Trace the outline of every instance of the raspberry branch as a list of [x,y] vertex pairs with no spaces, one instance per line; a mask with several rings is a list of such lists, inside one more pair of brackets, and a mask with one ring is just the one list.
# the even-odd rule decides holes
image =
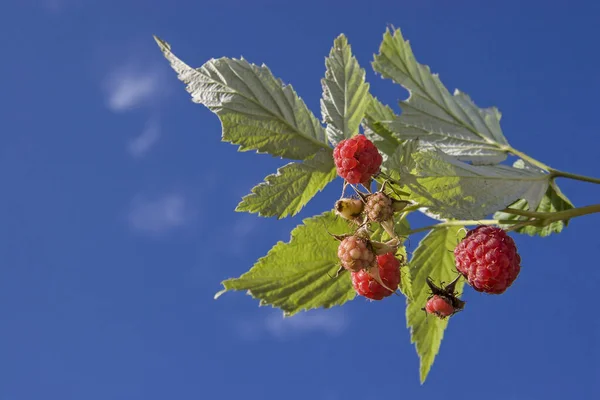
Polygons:
[[553,168],[545,164],[510,146],[505,146],[501,149],[516,156],[517,156],[531,164],[536,166],[550,173],[550,179],[553,180],[556,178],[566,178],[591,183],[600,184],[600,179],[592,177],[561,171]]
[[586,176],[577,174],[574,174],[557,170],[551,169],[550,171],[551,179],[553,179],[559,177],[565,178],[582,181],[591,183],[600,184],[600,179]]
[[456,220],[448,221],[411,230],[405,234],[408,236],[417,233],[430,230],[440,229],[452,226],[494,225],[513,225],[505,230],[510,231],[515,230],[527,226],[545,226],[557,221],[563,221],[576,217],[600,212],[600,204],[587,206],[556,212],[537,212],[533,211],[519,210],[508,208],[501,210],[503,212],[531,218],[525,221],[488,219],[484,220]]

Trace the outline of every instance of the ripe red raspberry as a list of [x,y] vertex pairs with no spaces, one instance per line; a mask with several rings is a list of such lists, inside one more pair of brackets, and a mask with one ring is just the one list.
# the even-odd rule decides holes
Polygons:
[[369,220],[377,222],[381,222],[388,221],[393,215],[392,200],[388,196],[380,192],[378,192],[368,196],[365,208]]
[[343,140],[335,147],[333,155],[338,174],[351,184],[367,183],[372,176],[379,170],[382,162],[382,158],[374,144],[363,135],[357,135],[349,139]]
[[348,236],[342,240],[338,248],[338,256],[344,268],[351,271],[359,271],[363,269],[367,269],[375,265],[376,257],[371,244],[368,240],[357,236]]
[[[394,293],[387,289],[379,283],[365,270],[361,270],[357,272],[352,272],[352,283],[354,288],[358,294],[373,300],[380,300]],[[400,282],[400,263],[393,253],[388,253],[377,257],[378,269],[381,280],[389,289],[396,289]]]
[[438,295],[434,295],[427,301],[425,309],[427,313],[435,315],[442,319],[443,319],[454,314],[455,310],[450,300],[449,300],[443,296]]
[[456,265],[459,272],[465,276],[472,287],[478,291],[493,294],[501,294],[513,283],[520,271],[520,258],[513,240],[502,228],[488,226],[480,226],[468,232],[466,236],[454,250]]

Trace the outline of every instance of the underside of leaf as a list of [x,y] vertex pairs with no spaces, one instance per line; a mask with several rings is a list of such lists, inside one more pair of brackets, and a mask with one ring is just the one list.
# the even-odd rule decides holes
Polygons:
[[219,116],[223,129],[223,140],[239,145],[241,151],[251,150],[292,159],[302,160],[312,156],[321,148],[329,148],[323,127],[290,85],[283,84],[280,80],[275,78],[267,67],[254,65],[243,59],[222,58],[209,60],[202,67],[195,69],[188,66],[172,53],[167,43],[155,37],[160,48],[181,81],[185,83],[193,101],[204,105]]
[[491,214],[506,207],[519,198],[526,198],[533,207],[537,207],[549,184],[549,175],[536,170],[516,168],[504,165],[478,166],[462,162],[438,150],[419,151],[412,141],[398,147],[397,154],[391,157],[385,167],[399,171],[403,182],[412,192],[411,199],[427,209],[430,214],[439,219],[482,219]]
[[423,147],[435,147],[464,161],[468,161],[478,164],[497,164],[506,158],[505,148],[508,144],[500,128],[501,113],[495,108],[480,109],[465,93],[457,91],[452,96],[436,74],[432,74],[428,66],[420,64],[416,61],[409,42],[405,41],[399,28],[393,34],[388,30],[385,34],[380,50],[373,63],[373,68],[385,78],[391,79],[411,92],[408,101],[401,102],[402,114],[387,126],[398,138],[405,140],[419,138]]

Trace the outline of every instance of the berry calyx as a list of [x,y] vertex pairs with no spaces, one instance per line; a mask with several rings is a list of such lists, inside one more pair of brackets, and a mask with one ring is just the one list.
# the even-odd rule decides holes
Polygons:
[[480,226],[468,232],[466,236],[454,250],[456,267],[461,274],[467,279],[469,284],[477,291],[492,294],[502,294],[515,281],[520,271],[520,264],[521,260],[514,241],[503,229],[491,226]]
[[395,288],[397,288],[400,282],[400,263],[393,253],[388,253],[377,257],[377,265],[380,279],[383,285],[371,274],[366,270],[361,270],[356,272],[352,272],[352,283],[355,290],[358,294],[373,300],[380,300],[393,294]]
[[434,314],[440,318],[443,319],[452,315],[456,312],[450,301],[446,297],[438,295],[434,295],[428,300],[425,307],[425,311],[430,314]]
[[364,269],[368,269],[376,265],[376,255],[369,240],[356,235],[346,237],[342,240],[338,248],[338,256],[343,267],[344,268],[350,271],[359,271]]
[[338,175],[345,179],[348,183],[352,184],[367,183],[376,172],[378,172],[382,162],[382,157],[373,143],[363,135],[358,134],[349,139],[343,140],[334,148],[333,155]]
[[394,210],[392,206],[392,199],[383,193],[381,192],[377,192],[368,196],[366,200],[365,211],[369,220],[377,222],[382,222],[390,220],[393,216]]

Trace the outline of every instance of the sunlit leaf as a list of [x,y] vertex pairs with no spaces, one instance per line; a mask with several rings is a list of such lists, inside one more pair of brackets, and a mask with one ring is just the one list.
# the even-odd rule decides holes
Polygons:
[[[574,208],[574,206],[567,197],[563,194],[554,182],[548,188],[544,196],[535,210],[537,212],[556,212],[568,210]],[[538,235],[543,237],[548,236],[553,233],[560,233],[568,223],[568,220],[564,221],[555,221],[545,226],[527,226],[516,229],[515,232],[526,234],[532,236]],[[502,220],[525,221],[528,217],[518,216],[513,214],[502,212],[497,212],[494,216],[495,219]],[[508,207],[517,210],[528,210],[528,204],[526,199],[519,199]],[[502,227],[507,228],[512,225],[507,224],[503,224]]]
[[327,124],[326,132],[331,143],[335,145],[344,139],[349,138],[358,133],[359,127],[370,99],[369,91],[369,84],[365,82],[365,70],[360,67],[356,59],[352,54],[351,47],[343,34],[335,40],[329,56],[326,60],[326,72],[325,77],[322,81],[323,95],[321,102],[321,108],[323,119]]
[[531,206],[537,207],[548,187],[550,176],[536,169],[522,169],[504,165],[473,165],[462,162],[440,151],[431,150],[406,152],[406,147],[412,144],[407,142],[406,146],[399,146],[397,154],[390,159],[387,166],[399,170],[402,181],[411,191],[411,200],[427,208],[428,214],[438,219],[481,219],[506,207],[518,199],[526,199]]
[[337,251],[339,244],[327,231],[338,234],[346,233],[351,230],[347,222],[329,211],[321,215],[307,219],[292,231],[290,243],[279,242],[247,272],[238,278],[229,279],[223,282],[224,290],[218,293],[216,298],[226,291],[235,290],[243,290],[259,300],[261,305],[271,305],[281,309],[290,316],[300,311],[322,307],[327,308],[345,303],[355,297],[349,273],[343,272],[335,278],[339,265]]
[[267,217],[275,216],[281,218],[297,214],[311,199],[315,195],[337,176],[331,152],[323,149],[316,156],[301,163],[295,162],[287,164],[278,170],[277,174],[267,176],[263,182],[252,189],[252,193],[244,197],[235,211],[245,211],[258,214]]

